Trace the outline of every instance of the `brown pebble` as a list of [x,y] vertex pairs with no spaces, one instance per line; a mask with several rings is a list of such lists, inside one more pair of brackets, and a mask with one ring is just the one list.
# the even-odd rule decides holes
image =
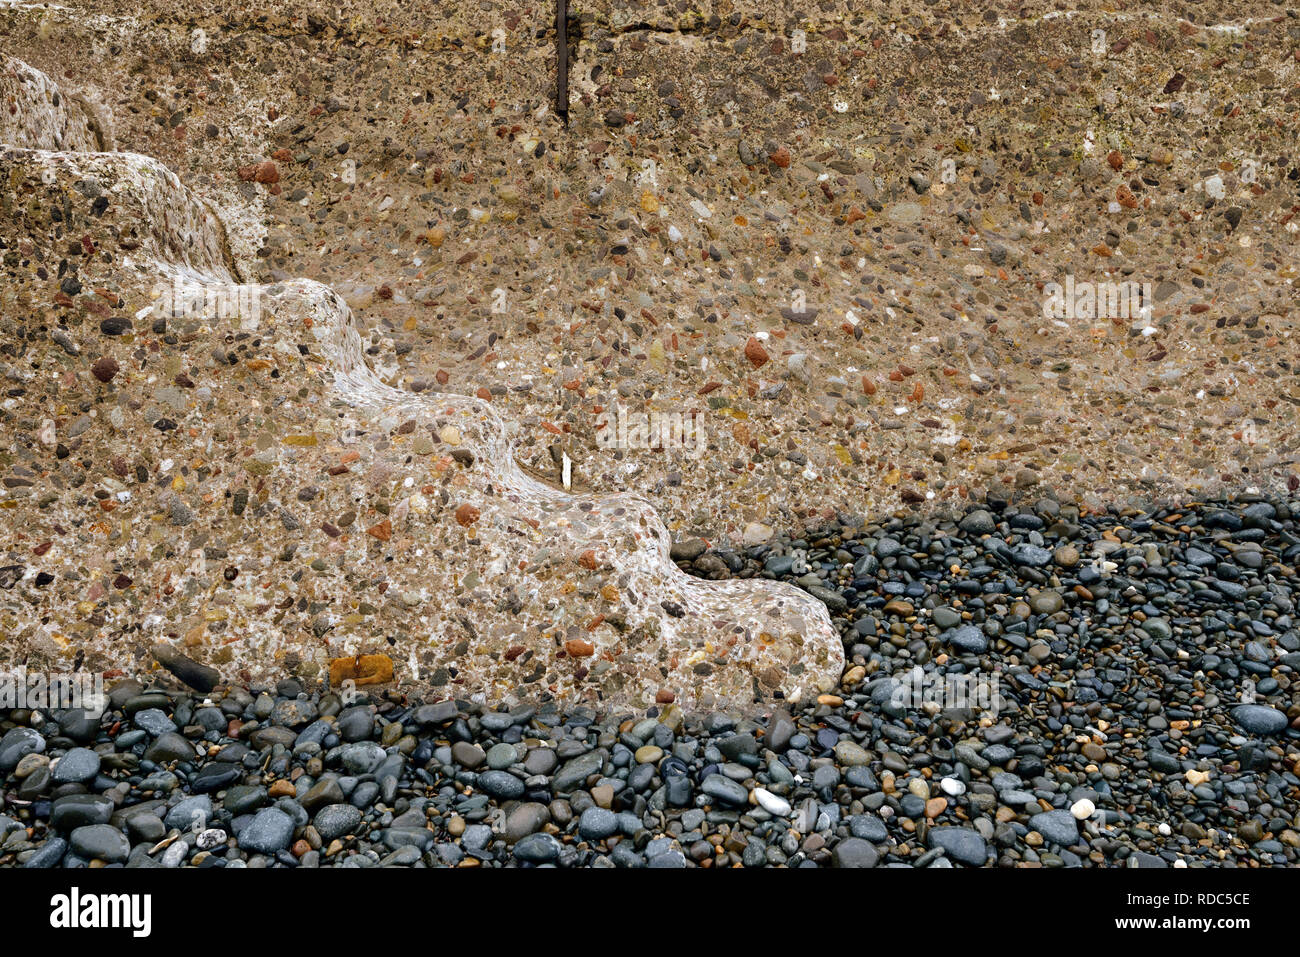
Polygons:
[[97,380],[103,383],[109,383],[113,379],[120,369],[118,362],[113,358],[106,356],[95,361],[91,367],[91,372]]
[[330,687],[339,688],[343,682],[350,680],[357,686],[386,683],[393,680],[394,670],[392,659],[388,655],[378,654],[371,654],[337,658],[331,660],[329,664]]

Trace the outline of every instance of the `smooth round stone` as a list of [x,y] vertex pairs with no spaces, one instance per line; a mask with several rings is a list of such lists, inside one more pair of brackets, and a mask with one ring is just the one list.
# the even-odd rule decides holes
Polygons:
[[1010,747],[1004,744],[991,744],[984,749],[980,756],[991,765],[998,766],[1003,765],[1010,761],[1015,755],[1015,751]]
[[515,723],[515,718],[508,713],[490,712],[481,716],[480,723],[484,729],[494,734],[498,734],[504,731]]
[[531,775],[549,775],[557,765],[557,755],[553,749],[545,747],[532,748],[528,753],[524,763],[525,770]]
[[1079,839],[1078,822],[1071,812],[1063,810],[1055,810],[1038,813],[1032,816],[1029,822],[1030,828],[1037,831],[1050,842],[1066,847],[1076,844]]
[[952,797],[960,796],[966,792],[966,784],[959,779],[951,777],[945,777],[940,782],[940,786],[944,793]]
[[268,799],[267,789],[259,785],[238,785],[228,789],[223,800],[223,807],[233,815],[237,815],[250,812],[266,803]]
[[947,855],[958,862],[973,866],[983,866],[987,857],[987,844],[984,838],[976,831],[972,829],[952,826],[935,827],[929,831],[928,842],[931,848],[943,848]]
[[688,777],[679,776],[667,778],[665,782],[665,797],[670,805],[676,807],[683,807],[690,802],[693,794],[693,785]]
[[812,784],[814,788],[820,790],[833,788],[840,783],[840,773],[839,769],[830,765],[819,767],[813,772]]
[[954,609],[947,606],[938,606],[932,612],[932,619],[936,626],[945,629],[956,627],[962,622],[961,614]]
[[375,802],[380,796],[380,786],[372,781],[366,781],[358,784],[349,798],[349,803],[356,807],[365,809]]
[[1268,706],[1256,704],[1242,704],[1233,709],[1233,717],[1237,724],[1250,733],[1264,735],[1277,735],[1287,728],[1289,723],[1285,714]]
[[68,842],[60,837],[54,837],[45,841],[27,861],[23,867],[30,869],[49,869],[57,866],[68,850]]
[[157,764],[167,764],[174,761],[193,761],[196,756],[195,746],[181,735],[175,732],[166,732],[157,738],[151,746],[145,751],[144,758]]
[[816,731],[815,739],[819,750],[829,750],[835,747],[839,740],[839,736],[838,732],[831,728],[823,728]]
[[[323,719],[317,719],[299,731],[293,743],[293,748],[297,750],[314,745],[318,747],[324,747],[326,741],[335,736],[335,726]],[[280,731],[286,734],[292,733],[281,727]],[[337,743],[337,740],[330,744]]]
[[498,743],[488,750],[486,754],[486,761],[490,769],[497,770],[503,770],[513,765],[517,759],[517,753],[514,745],[503,743]]
[[18,762],[13,771],[13,776],[19,780],[24,779],[39,769],[48,766],[50,760],[45,754],[34,753],[23,756]]
[[963,531],[976,536],[991,534],[996,531],[996,523],[988,510],[980,508],[970,511],[959,523],[959,528]]
[[155,843],[163,839],[167,832],[165,825],[159,817],[152,813],[142,812],[127,816],[126,823],[128,837],[135,843],[144,842]]
[[634,759],[639,764],[655,764],[661,759],[664,753],[662,748],[655,745],[646,745],[637,749],[634,755]]
[[875,866],[879,858],[879,854],[874,846],[865,839],[854,837],[849,837],[840,841],[832,851],[832,865],[837,868],[870,868]]
[[1052,559],[1052,553],[1045,548],[1028,543],[1022,543],[1013,547],[1011,551],[1012,558],[1019,565],[1033,567],[1042,567],[1048,564]]
[[507,842],[515,843],[540,830],[551,820],[551,814],[546,805],[536,802],[525,802],[515,806],[505,820],[505,834]]
[[225,844],[228,838],[226,831],[220,828],[210,828],[201,832],[197,837],[195,841],[196,846],[201,850],[212,850]]
[[837,760],[842,766],[848,767],[868,765],[871,760],[871,754],[855,742],[843,738],[835,744],[833,749]]
[[44,794],[51,785],[51,775],[48,765],[41,765],[23,779],[16,793],[19,800],[33,800]]
[[986,652],[988,645],[988,640],[982,630],[973,625],[964,625],[947,632],[942,639],[961,650],[969,653],[980,654]]
[[924,814],[926,806],[926,799],[913,793],[908,793],[900,799],[900,809],[905,817],[914,818],[920,817]]
[[310,812],[314,812],[321,808],[330,805],[343,803],[345,799],[343,790],[338,780],[332,777],[325,777],[318,781],[301,796],[300,803]]
[[1063,567],[1070,568],[1076,566],[1080,559],[1080,554],[1077,548],[1071,545],[1062,545],[1057,548],[1054,553],[1054,559],[1057,564]]
[[144,731],[156,738],[164,733],[176,731],[176,723],[159,708],[147,708],[136,713],[132,720],[136,728]]
[[1039,615],[1051,615],[1061,610],[1064,604],[1063,599],[1060,593],[1052,590],[1042,590],[1031,596],[1028,603],[1031,609]]
[[119,829],[107,824],[93,824],[76,828],[70,835],[69,842],[73,852],[88,860],[98,859],[109,863],[124,862],[130,854],[130,845],[125,834]]
[[852,836],[877,843],[887,840],[888,834],[885,822],[875,815],[867,814],[855,815],[849,819],[849,826]]
[[590,807],[583,811],[579,818],[579,834],[586,840],[603,840],[615,834],[619,829],[618,816],[612,811],[598,807]]
[[648,866],[652,869],[685,869],[687,865],[685,855],[679,850],[670,850],[659,854],[649,859]]
[[483,850],[491,842],[492,831],[490,826],[482,824],[476,824],[468,826],[462,838],[462,845],[468,850],[474,851]]
[[164,820],[167,827],[182,830],[204,829],[213,816],[213,809],[211,800],[206,794],[182,799],[166,813]]
[[315,720],[318,714],[317,705],[309,700],[299,700],[295,699],[276,703],[271,713],[271,721],[275,724],[282,725],[292,728],[301,728]]
[[628,775],[628,786],[637,792],[641,792],[649,788],[653,783],[656,769],[652,764],[637,765]]
[[241,771],[238,766],[222,762],[207,764],[196,774],[191,782],[190,790],[195,793],[210,793],[222,790],[234,782],[239,778]]
[[514,845],[514,854],[517,860],[528,863],[539,864],[546,864],[554,862],[559,856],[561,849],[560,843],[551,835],[543,833],[534,833],[525,837]]
[[43,752],[46,746],[45,738],[32,728],[16,727],[5,733],[0,740],[0,772],[7,772],[13,770],[19,761],[28,754]]
[[451,747],[451,754],[454,761],[461,766],[471,770],[476,769],[484,764],[486,760],[486,754],[481,748],[471,742],[457,741]]
[[343,710],[336,719],[336,727],[339,735],[345,742],[359,742],[368,739],[373,732],[374,724],[373,714],[369,706],[356,706]]
[[493,797],[503,800],[513,800],[523,796],[526,789],[524,782],[514,775],[502,770],[490,770],[480,774],[478,778],[478,787]]
[[412,716],[415,723],[424,726],[448,723],[458,716],[458,709],[455,701],[450,699],[432,704],[422,705],[416,709]]
[[83,794],[70,794],[55,799],[51,805],[50,822],[52,827],[65,831],[92,824],[107,824],[115,808],[111,799],[103,795]]
[[850,786],[868,790],[875,790],[878,786],[878,781],[868,766],[857,766],[848,768],[843,778]]
[[99,754],[87,748],[74,748],[69,751],[53,765],[52,776],[55,783],[80,783],[93,779],[99,772],[101,765],[101,758]]
[[350,804],[330,804],[320,810],[313,821],[313,825],[323,840],[327,842],[356,832],[362,821],[362,811]]
[[216,707],[205,707],[197,710],[194,715],[194,722],[201,726],[207,731],[222,731],[227,727],[228,723],[226,716]]
[[377,744],[370,742],[359,742],[344,746],[340,754],[340,759],[343,766],[350,774],[361,775],[373,771],[386,758],[386,752]]
[[767,812],[777,818],[784,818],[789,816],[792,809],[790,803],[783,798],[761,787],[756,787],[753,792],[757,803]]
[[742,806],[748,804],[748,793],[743,786],[720,774],[715,773],[707,776],[702,785],[704,793],[725,803],[737,806]]
[[1165,619],[1157,617],[1148,617],[1141,625],[1142,630],[1146,631],[1151,636],[1159,640],[1168,639],[1173,636],[1173,631],[1171,626]]
[[899,554],[903,549],[903,545],[896,540],[891,538],[886,537],[880,539],[877,543],[875,549],[875,553],[877,557],[883,559],[893,557]]
[[1071,815],[1077,820],[1083,821],[1092,816],[1096,809],[1094,802],[1086,798],[1077,801],[1071,806],[1070,811]]
[[258,812],[238,836],[238,843],[241,848],[265,854],[273,854],[288,847],[294,830],[294,822],[290,816],[277,808],[267,808]]

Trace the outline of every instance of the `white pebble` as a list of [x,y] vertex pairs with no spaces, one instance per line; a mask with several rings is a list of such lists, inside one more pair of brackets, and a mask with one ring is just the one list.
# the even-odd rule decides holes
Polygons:
[[791,806],[788,801],[763,788],[759,787],[754,789],[754,796],[760,806],[770,814],[778,818],[790,816]]
[[1088,799],[1084,798],[1074,803],[1071,808],[1071,814],[1078,820],[1086,820],[1096,811],[1095,803]]
[[941,789],[947,794],[951,796],[959,796],[965,793],[966,787],[962,781],[956,778],[950,777],[944,777],[940,783]]

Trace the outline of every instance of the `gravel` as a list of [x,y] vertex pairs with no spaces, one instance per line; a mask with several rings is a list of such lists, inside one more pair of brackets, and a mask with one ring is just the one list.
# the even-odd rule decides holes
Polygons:
[[[371,867],[518,866],[609,867],[1294,866],[1300,863],[1300,703],[1297,694],[1300,533],[1287,500],[1243,499],[1142,512],[1085,513],[1068,504],[991,502],[963,516],[871,524],[847,521],[747,548],[726,564],[736,575],[773,576],[772,551],[801,554],[801,580],[840,595],[845,609],[835,615],[849,664],[838,689],[813,699],[744,711],[687,713],[673,703],[639,711],[569,707],[546,701],[493,708],[458,698],[430,703],[281,682],[273,687],[218,686],[206,694],[170,681],[125,679],[112,687],[107,712],[95,718],[54,710],[0,711],[1,864],[35,867]],[[1027,543],[1053,556],[1041,567],[1017,560]],[[680,562],[687,570],[714,551],[686,549]]]

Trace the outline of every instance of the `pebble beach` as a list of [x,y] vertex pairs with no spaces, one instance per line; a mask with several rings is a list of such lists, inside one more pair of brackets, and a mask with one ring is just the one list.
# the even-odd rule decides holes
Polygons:
[[[795,559],[808,567],[794,582],[825,600],[842,632],[850,665],[837,690],[797,707],[690,715],[672,704],[635,713],[564,708],[551,701],[499,710],[456,699],[424,704],[388,696],[310,692],[297,682],[208,690],[126,680],[111,688],[105,715],[11,712],[0,745],[5,810],[0,866],[257,867],[485,866],[640,867],[1140,867],[1295,866],[1300,845],[1300,717],[1295,700],[1300,644],[1296,621],[1300,528],[1288,503],[1261,499],[1146,512],[1088,515],[1053,501],[972,510],[953,522],[824,525],[803,538],[739,552],[704,551],[683,542],[679,560],[698,575],[792,577]],[[969,700],[954,702],[926,692],[971,679]],[[171,666],[194,685],[213,680],[183,660]]]

